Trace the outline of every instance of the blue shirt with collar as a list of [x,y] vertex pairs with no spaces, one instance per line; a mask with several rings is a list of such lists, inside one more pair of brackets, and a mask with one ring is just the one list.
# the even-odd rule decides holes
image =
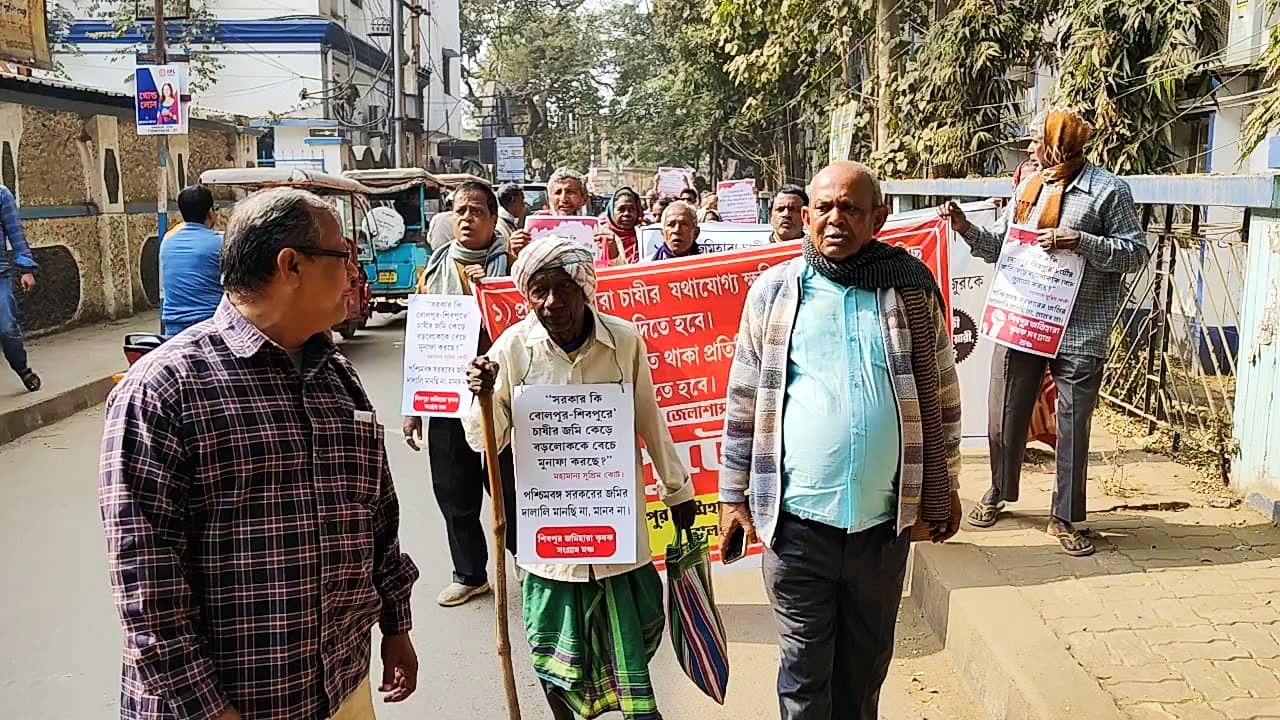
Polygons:
[[220,257],[223,240],[221,234],[200,223],[186,222],[183,226],[161,242],[159,256],[161,283],[161,318],[166,327],[174,326],[184,328],[213,317],[224,294],[221,280]]
[[854,533],[895,518],[897,503],[896,486],[901,439],[897,405],[882,332],[876,291],[837,285],[806,266],[801,277],[801,296],[791,337],[784,402],[782,438],[783,511]]

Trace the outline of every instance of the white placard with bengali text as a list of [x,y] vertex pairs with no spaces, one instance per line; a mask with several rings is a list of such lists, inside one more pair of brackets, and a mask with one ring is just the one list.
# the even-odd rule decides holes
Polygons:
[[1084,258],[1075,253],[1064,251],[1047,252],[1038,246],[1036,229],[1011,225],[996,266],[994,279],[984,307],[981,323],[982,336],[1007,347],[1046,357],[1056,357],[1083,276]]
[[554,235],[573,242],[592,253],[596,266],[607,265],[602,244],[597,238],[600,222],[598,217],[588,216],[536,215],[526,218],[525,227],[533,241],[549,235]]
[[659,167],[656,193],[662,197],[677,197],[681,191],[692,186],[694,175],[693,171],[687,168]]
[[747,223],[754,224],[758,223],[758,209],[754,179],[741,179],[717,182],[717,213],[722,221],[734,223]]
[[637,495],[633,385],[611,384],[516,386],[513,392],[513,429],[512,442],[517,500],[516,509],[518,560],[521,564],[620,564],[636,562],[636,527],[642,501]]
[[471,394],[467,386],[466,371],[478,348],[481,315],[475,296],[416,294],[409,297],[404,346],[402,413],[407,416],[462,417],[469,410]]

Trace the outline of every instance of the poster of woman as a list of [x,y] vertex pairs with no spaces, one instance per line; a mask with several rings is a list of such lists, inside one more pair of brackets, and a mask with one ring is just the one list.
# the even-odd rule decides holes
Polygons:
[[135,101],[137,133],[141,135],[178,135],[187,133],[187,118],[182,106],[187,84],[186,67],[179,65],[141,66],[135,70]]

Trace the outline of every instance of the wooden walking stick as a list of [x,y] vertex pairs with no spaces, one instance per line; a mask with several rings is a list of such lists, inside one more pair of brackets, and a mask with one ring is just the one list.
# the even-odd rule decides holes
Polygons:
[[495,602],[496,610],[497,650],[503,673],[509,720],[521,720],[521,715],[511,658],[508,617],[505,531],[506,533],[505,499],[498,458],[498,444],[494,428],[492,391],[485,391],[478,395],[482,413],[482,427],[485,438],[485,462],[487,467],[493,511]]

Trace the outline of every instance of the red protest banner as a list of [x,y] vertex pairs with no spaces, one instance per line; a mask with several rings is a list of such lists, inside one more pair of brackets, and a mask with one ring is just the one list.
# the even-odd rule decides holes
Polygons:
[[[698,504],[697,529],[717,534],[718,488],[726,387],[747,290],[764,270],[801,254],[799,241],[654,263],[599,269],[596,310],[633,322],[646,340],[658,405],[663,411],[676,448],[691,476]],[[928,264],[942,287],[948,287],[945,243],[946,221],[934,218],[926,222],[892,223],[880,237],[909,249]],[[483,321],[492,338],[524,317],[530,308],[509,279],[484,280],[477,288]],[[650,465],[645,454],[646,496],[653,561],[661,569],[666,546],[675,536],[668,509],[658,499]],[[716,543],[712,541],[712,559],[718,558]],[[754,547],[749,554],[760,554],[761,548]]]

